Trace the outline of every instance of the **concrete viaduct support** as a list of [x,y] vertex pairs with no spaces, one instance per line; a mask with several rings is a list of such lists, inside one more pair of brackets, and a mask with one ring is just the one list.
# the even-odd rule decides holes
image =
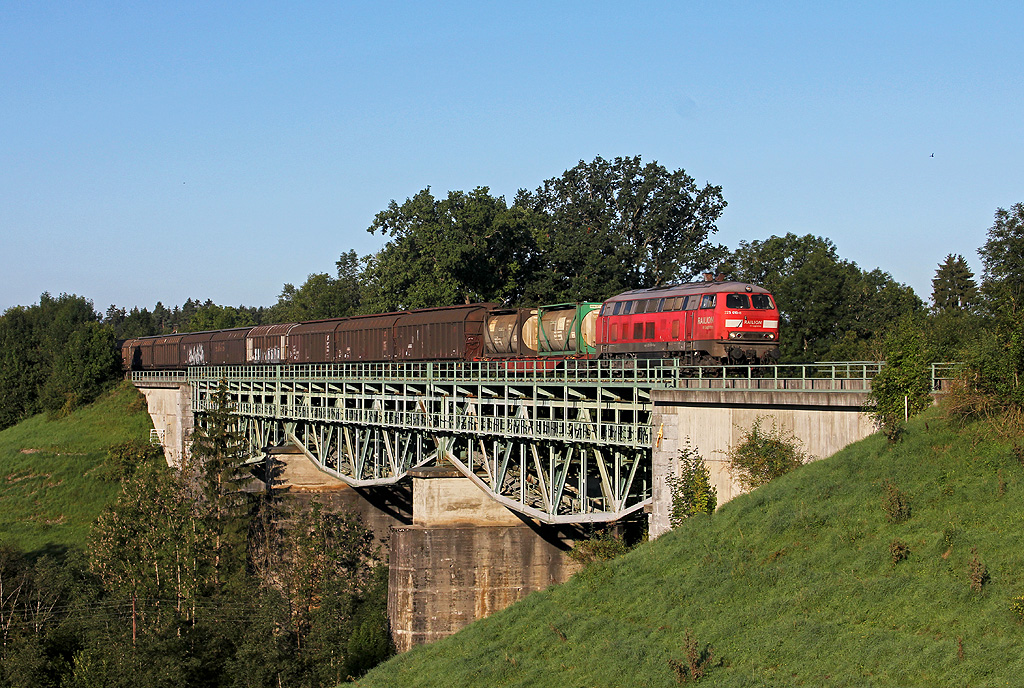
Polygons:
[[740,486],[727,471],[726,454],[730,447],[738,444],[757,418],[764,418],[767,424],[775,423],[780,430],[797,438],[814,459],[824,458],[873,433],[875,428],[863,409],[868,394],[864,392],[717,390],[652,390],[654,443],[652,455],[653,471],[653,495],[650,519],[650,538],[655,538],[670,529],[669,516],[671,496],[665,479],[679,469],[679,450],[688,442],[706,462],[721,505],[741,493]]
[[148,411],[153,423],[154,429],[159,437],[168,465],[174,468],[181,468],[194,427],[194,417],[191,405],[191,386],[186,383],[151,381],[144,386],[136,385],[147,401]]

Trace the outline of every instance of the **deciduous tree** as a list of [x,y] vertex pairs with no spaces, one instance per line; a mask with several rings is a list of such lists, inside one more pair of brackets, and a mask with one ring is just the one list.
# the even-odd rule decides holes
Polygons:
[[516,305],[523,297],[523,285],[532,278],[535,251],[531,229],[532,214],[522,208],[507,208],[503,198],[491,196],[487,187],[479,187],[470,192],[450,191],[444,199],[435,198],[428,187],[400,205],[393,200],[387,209],[377,214],[368,232],[389,237],[387,244],[369,259],[365,273],[368,285],[369,301],[366,305],[370,313],[488,301]]
[[535,229],[536,243],[542,259],[537,281],[531,286],[530,296],[541,302],[584,300],[596,300],[624,290],[656,286],[687,279],[717,263],[725,253],[724,247],[710,245],[708,237],[717,231],[716,223],[726,204],[719,186],[705,184],[702,188],[682,169],[671,171],[656,162],[643,163],[639,157],[617,157],[610,162],[598,157],[589,163],[583,161],[560,176],[545,181],[535,192],[519,192],[515,205],[542,215]]

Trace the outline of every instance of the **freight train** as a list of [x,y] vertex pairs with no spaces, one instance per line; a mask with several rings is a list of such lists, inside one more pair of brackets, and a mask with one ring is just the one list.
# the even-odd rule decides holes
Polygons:
[[381,362],[404,361],[554,360],[570,358],[675,358],[691,364],[774,362],[778,357],[779,315],[773,296],[766,290],[753,284],[715,280],[705,277],[704,281],[626,292],[600,302],[557,304],[532,308],[501,308],[491,302],[352,317],[130,339],[122,343],[122,360],[125,370],[179,370],[193,366]]

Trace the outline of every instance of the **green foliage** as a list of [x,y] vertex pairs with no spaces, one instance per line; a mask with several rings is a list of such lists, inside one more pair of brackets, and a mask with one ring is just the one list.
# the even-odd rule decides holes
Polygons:
[[882,508],[886,515],[887,521],[894,524],[902,523],[910,519],[911,513],[911,505],[909,496],[906,492],[902,491],[890,480],[883,481],[883,489]]
[[250,326],[255,324],[251,314],[241,307],[215,305],[210,299],[203,304],[198,306],[183,325],[180,331],[205,331]]
[[368,231],[389,237],[387,244],[375,255],[370,257],[365,272],[370,298],[367,309],[376,312],[492,301],[497,303],[518,304],[523,297],[523,287],[532,277],[535,250],[531,233],[531,214],[521,208],[507,208],[503,198],[491,196],[487,187],[479,187],[471,192],[450,191],[445,199],[436,199],[427,187],[400,205],[393,200],[386,211],[379,212]]
[[933,288],[932,295],[932,308],[936,314],[969,312],[978,304],[979,295],[973,273],[962,255],[948,254],[943,263],[940,264],[932,281]]
[[[117,502],[106,508],[97,521],[90,538],[91,567],[111,595],[133,601],[155,599],[169,600],[168,609],[188,620],[198,599],[212,583],[212,537],[178,475],[160,464],[152,464],[136,473],[125,485]],[[147,631],[162,624],[165,617],[156,609],[151,616],[142,611],[133,612],[135,625],[145,627]]]
[[810,459],[800,447],[799,439],[780,430],[773,419],[771,430],[766,430],[763,426],[765,417],[758,417],[739,443],[728,450],[727,459],[730,471],[746,491],[760,487],[806,463]]
[[667,478],[671,499],[669,519],[673,528],[678,526],[688,518],[697,514],[713,514],[717,505],[717,491],[710,483],[710,475],[703,459],[698,452],[687,444],[680,452],[678,473]]
[[214,585],[236,588],[245,584],[244,579],[248,562],[248,539],[252,514],[256,506],[254,496],[248,489],[255,479],[245,464],[247,456],[244,440],[233,414],[234,404],[225,381],[221,379],[217,391],[211,395],[209,408],[198,418],[192,438],[191,450],[185,470],[189,480],[199,487],[208,526],[212,531]]
[[609,530],[602,530],[596,534],[576,541],[569,553],[571,559],[585,566],[614,559],[626,553],[630,549],[622,537],[618,536]]
[[980,332],[970,348],[963,350],[963,364],[959,370],[954,386],[944,399],[944,405],[951,414],[962,419],[971,419],[992,417],[1009,414],[1010,420],[1024,411],[1024,316],[1005,317],[992,328]]
[[876,424],[891,441],[899,440],[905,419],[917,414],[931,405],[930,386],[930,370],[926,356],[922,332],[910,318],[903,318],[888,330],[882,341],[886,363],[872,381],[872,388],[869,397],[868,410]]
[[1024,203],[1016,203],[1009,210],[1001,208],[997,209],[993,226],[989,229],[986,243],[979,251],[984,266],[982,289],[990,312],[1000,317],[1016,317],[1024,308]]
[[536,280],[526,289],[529,300],[541,303],[594,300],[630,289],[660,286],[689,278],[713,266],[725,253],[724,247],[710,245],[707,238],[717,231],[716,223],[726,205],[720,187],[707,184],[702,188],[682,169],[671,171],[656,162],[643,163],[638,157],[618,157],[611,161],[598,157],[589,163],[583,161],[560,176],[547,180],[534,192],[521,191],[516,197],[515,206],[538,217],[532,225],[541,262]]
[[81,406],[94,400],[120,376],[120,361],[112,328],[96,322],[88,322],[71,334],[66,344],[57,355],[48,379],[40,391],[40,403],[52,418],[64,416]]
[[336,263],[337,278],[325,273],[316,273],[309,275],[306,282],[298,288],[289,283],[284,285],[277,304],[268,310],[264,316],[265,322],[290,322],[345,317],[359,313],[364,289],[360,267],[360,261],[355,250],[342,254]]
[[291,610],[289,628],[301,653],[298,658],[306,673],[315,676],[320,685],[334,685],[351,677],[360,675],[393,652],[388,631],[386,612],[387,571],[374,547],[373,536],[354,516],[326,510],[320,502],[315,501],[300,515],[286,540],[280,565],[275,572],[273,582],[290,602]]
[[116,482],[121,482],[132,478],[136,471],[148,467],[155,466],[165,459],[161,446],[139,439],[133,439],[128,441],[118,443],[110,447],[100,476],[105,480]]
[[0,318],[0,430],[43,409],[55,417],[65,414],[94,399],[119,376],[119,368],[112,329],[99,324],[91,302],[80,296],[63,294],[55,299],[45,292],[37,305],[8,309]]

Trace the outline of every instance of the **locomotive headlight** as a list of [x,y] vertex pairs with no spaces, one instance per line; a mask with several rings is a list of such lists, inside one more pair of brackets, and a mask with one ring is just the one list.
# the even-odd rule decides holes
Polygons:
[[729,333],[728,337],[730,338],[728,339],[736,339],[741,337],[742,333],[735,331]]
[[773,333],[768,333],[764,336],[769,340],[774,340],[775,338],[775,334]]

